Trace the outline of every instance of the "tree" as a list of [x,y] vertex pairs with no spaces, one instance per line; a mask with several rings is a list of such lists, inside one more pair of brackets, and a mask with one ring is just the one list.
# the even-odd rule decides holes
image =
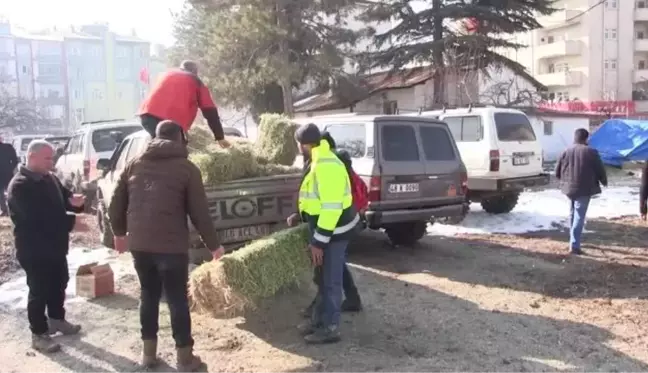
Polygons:
[[176,18],[175,29],[176,44],[172,52],[177,60],[188,56],[198,60],[203,70],[201,74],[212,89],[224,103],[239,108],[253,106],[252,113],[259,113],[258,108],[278,111],[277,96],[281,99],[281,111],[293,115],[293,88],[308,79],[322,79],[341,73],[346,53],[345,46],[355,41],[355,33],[345,28],[344,13],[352,9],[352,0],[192,0]]
[[52,120],[48,117],[47,108],[37,101],[13,95],[5,89],[0,86],[0,128],[11,128],[13,132],[17,133],[26,132],[36,132],[45,131],[52,125]]
[[364,65],[369,68],[388,67],[394,72],[409,64],[430,64],[434,70],[434,101],[438,104],[442,103],[445,96],[444,74],[448,68],[465,68],[488,73],[487,68],[508,68],[516,74],[525,76],[537,89],[545,87],[526,73],[524,66],[504,56],[496,51],[506,49],[518,49],[524,47],[509,35],[542,27],[536,19],[538,15],[548,15],[557,10],[552,7],[553,0],[425,0],[426,6],[423,10],[415,11],[409,0],[385,0],[369,5],[362,18],[364,21],[387,22],[396,17],[395,26],[386,32],[378,34],[373,28],[367,28],[367,34],[372,40],[376,50],[362,54]]
[[543,101],[543,96],[535,89],[526,84],[521,84],[518,78],[511,78],[507,80],[496,82],[483,91],[480,95],[480,102],[486,104],[509,107],[520,106],[524,106],[535,107]]

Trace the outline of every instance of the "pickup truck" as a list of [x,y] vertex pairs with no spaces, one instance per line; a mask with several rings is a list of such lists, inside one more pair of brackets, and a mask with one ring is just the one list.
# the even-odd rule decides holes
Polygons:
[[[302,174],[289,174],[238,180],[225,183],[218,186],[205,188],[211,214],[217,226],[221,241],[228,250],[233,250],[252,240],[259,238],[286,227],[286,218],[295,211],[297,194]],[[125,138],[118,147],[111,159],[100,159],[96,166],[104,172],[97,182],[97,211],[96,215],[100,230],[102,243],[108,247],[113,247],[113,236],[108,219],[106,207],[110,200],[118,177],[128,162],[143,151],[151,137],[144,131],[139,131]],[[210,257],[208,251],[204,249],[198,236],[192,228],[192,247],[196,250],[190,250],[191,261],[197,264]]]

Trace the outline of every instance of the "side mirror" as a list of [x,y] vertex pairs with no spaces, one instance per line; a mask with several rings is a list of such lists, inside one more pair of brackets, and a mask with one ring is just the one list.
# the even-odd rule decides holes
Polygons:
[[96,168],[99,170],[104,172],[104,173],[110,170],[111,164],[111,160],[107,158],[102,158],[97,161],[97,163]]

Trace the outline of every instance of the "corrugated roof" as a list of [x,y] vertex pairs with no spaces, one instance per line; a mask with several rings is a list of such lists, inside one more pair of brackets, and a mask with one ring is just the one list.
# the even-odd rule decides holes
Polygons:
[[342,98],[340,94],[335,94],[330,90],[327,92],[310,96],[295,103],[295,112],[306,112],[338,109],[347,107],[365,99],[376,93],[390,89],[398,89],[409,88],[416,85],[421,84],[432,78],[434,73],[432,69],[428,67],[417,67],[392,73],[388,72],[380,72],[367,75],[361,78],[358,85],[360,89],[353,93],[345,92],[346,96]]

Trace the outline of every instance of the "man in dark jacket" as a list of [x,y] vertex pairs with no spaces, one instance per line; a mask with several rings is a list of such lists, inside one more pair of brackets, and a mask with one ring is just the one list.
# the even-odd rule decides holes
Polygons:
[[[69,278],[67,256],[69,245],[69,234],[74,228],[83,230],[83,224],[79,222],[74,214],[68,212],[83,212],[84,196],[74,195],[60,183],[58,179],[50,173],[53,165],[54,150],[51,144],[39,139],[31,143],[28,148],[26,166],[22,166],[10,182],[8,189],[8,202],[9,212],[14,225],[14,233],[17,258],[21,266],[25,271],[29,290],[27,310],[32,336],[32,347],[41,352],[49,353],[58,351],[61,347],[51,339],[50,335],[59,332],[67,335],[79,333],[81,327],[65,320],[64,299]],[[49,320],[45,315],[46,309]]]
[[172,69],[162,75],[145,100],[141,103],[138,113],[143,127],[151,136],[155,137],[156,126],[163,120],[170,120],[180,125],[185,132],[189,131],[195,119],[198,109],[200,109],[214,135],[215,138],[222,147],[229,147],[229,142],[225,139],[221,121],[218,110],[212,99],[209,89],[203,83],[198,76],[198,68],[196,63],[192,61],[183,61],[179,69]]
[[640,211],[641,219],[645,221],[647,217],[648,209],[647,203],[648,199],[648,162],[645,162],[642,171],[641,183],[640,188]]
[[4,143],[0,137],[0,215],[4,216],[8,214],[6,201],[5,192],[10,181],[19,162],[15,149],[11,144]]
[[204,367],[201,359],[193,354],[193,340],[191,330],[191,321],[187,295],[189,256],[189,232],[187,221],[187,214],[215,259],[220,258],[224,253],[209,213],[206,196],[199,169],[187,159],[188,155],[182,128],[172,121],[163,121],[158,124],[155,138],[148,145],[144,153],[129,163],[119,177],[109,208],[109,217],[115,237],[115,249],[121,252],[125,250],[127,232],[128,247],[131,251],[141,287],[140,318],[143,343],[142,364],[149,368],[157,365],[157,337],[160,299],[163,289],[170,309],[172,331],[176,346],[178,370],[182,372],[195,371]]
[[563,192],[570,200],[570,252],[577,255],[582,254],[581,247],[581,236],[588,207],[592,196],[601,193],[600,184],[607,187],[607,177],[603,164],[597,151],[586,144],[590,133],[584,129],[576,129],[574,137],[574,145],[567,149],[559,158],[556,168],[556,177],[561,183]]

